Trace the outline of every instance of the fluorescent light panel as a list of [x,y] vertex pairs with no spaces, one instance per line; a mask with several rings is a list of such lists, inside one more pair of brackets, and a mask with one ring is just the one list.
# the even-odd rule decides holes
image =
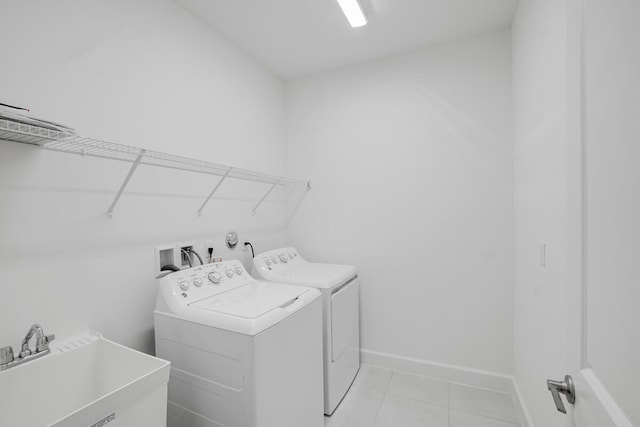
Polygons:
[[367,19],[361,6],[358,0],[337,0],[342,10],[349,22],[351,26],[355,28],[363,26],[367,24]]

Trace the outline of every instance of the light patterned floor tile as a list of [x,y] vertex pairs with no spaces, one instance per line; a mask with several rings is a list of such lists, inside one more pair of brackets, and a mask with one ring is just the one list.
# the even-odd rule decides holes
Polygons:
[[520,423],[519,419],[513,398],[510,394],[504,393],[456,384],[451,384],[450,389],[450,408],[457,409],[513,423]]
[[448,427],[448,408],[441,406],[400,397],[387,394],[383,402],[374,425],[376,427]]
[[449,383],[447,382],[419,376],[399,373],[394,373],[388,386],[387,393],[393,395],[418,400],[423,402],[432,403],[445,406],[449,406]]
[[354,388],[352,387],[331,417],[325,417],[325,427],[372,427],[381,404],[384,398],[385,393],[365,388]]
[[379,368],[368,365],[361,365],[360,369],[356,378],[351,388],[364,388],[384,393],[385,392],[391,378],[393,372],[389,370]]
[[520,424],[516,424],[505,421],[498,420],[480,415],[465,412],[454,409],[450,409],[449,418],[449,427],[520,427]]

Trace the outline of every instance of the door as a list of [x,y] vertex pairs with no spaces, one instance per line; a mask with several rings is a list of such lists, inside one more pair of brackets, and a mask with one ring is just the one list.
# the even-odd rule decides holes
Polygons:
[[576,399],[567,420],[580,427],[640,426],[640,406],[638,402],[640,379],[640,311],[637,307],[640,300],[640,24],[640,2],[636,0],[569,0],[569,154],[570,216],[569,243],[569,300],[573,303],[568,309],[570,339],[568,343],[569,371],[575,381]]

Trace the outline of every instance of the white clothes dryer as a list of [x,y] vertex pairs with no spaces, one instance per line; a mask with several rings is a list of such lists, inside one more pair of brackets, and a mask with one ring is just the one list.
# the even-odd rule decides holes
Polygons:
[[160,281],[154,317],[156,355],[171,362],[171,370],[168,388],[168,427],[206,426],[255,427],[324,427],[322,400],[322,321],[320,293],[317,289],[257,281],[247,273],[240,262],[233,260],[193,267],[170,274]]
[[266,280],[317,288],[322,293],[324,350],[323,362],[324,366],[324,410],[326,415],[331,415],[345,395],[359,370],[360,362],[359,301],[359,283],[356,266],[316,263],[312,263],[303,259],[294,247],[285,247],[256,255],[254,259],[254,275],[259,276]]

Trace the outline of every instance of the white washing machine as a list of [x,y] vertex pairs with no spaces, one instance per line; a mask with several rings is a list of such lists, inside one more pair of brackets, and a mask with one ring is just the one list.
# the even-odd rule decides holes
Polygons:
[[168,275],[160,281],[154,316],[156,355],[172,362],[168,390],[168,427],[201,427],[218,426],[241,427],[324,427],[322,383],[322,321],[320,293],[317,289],[257,281],[248,274],[239,261],[226,261],[182,270]]
[[331,415],[345,395],[354,380],[360,365],[359,308],[359,283],[356,266],[315,263],[306,262],[294,247],[287,247],[262,253],[254,257],[254,275],[259,275],[266,280],[305,286],[315,287],[321,291],[323,308],[324,364],[324,410],[326,415]]

